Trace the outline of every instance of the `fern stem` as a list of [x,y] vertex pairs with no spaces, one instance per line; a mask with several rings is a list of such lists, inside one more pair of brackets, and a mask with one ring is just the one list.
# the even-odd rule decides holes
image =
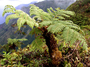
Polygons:
[[49,50],[49,54],[52,61],[52,64],[57,66],[58,64],[59,66],[60,60],[62,58],[62,54],[61,51],[58,50],[58,47],[57,42],[53,36],[55,34],[53,34],[49,32],[48,33],[47,27],[42,27],[40,30],[44,33],[42,35],[46,41],[46,45],[48,46]]

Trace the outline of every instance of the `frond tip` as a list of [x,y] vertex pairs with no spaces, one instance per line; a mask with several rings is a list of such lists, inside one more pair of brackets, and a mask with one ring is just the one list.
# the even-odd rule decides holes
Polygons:
[[13,13],[17,10],[11,5],[6,5],[3,12],[2,16],[3,16],[7,13]]
[[4,16],[6,13],[13,13],[11,14],[10,15],[6,17],[6,24],[8,24],[10,19],[13,19],[18,18],[17,22],[18,30],[20,30],[20,29],[25,23],[31,27],[32,28],[35,26],[33,25],[37,26],[39,25],[35,24],[35,20],[30,17],[30,16],[21,10],[16,10],[13,6],[9,5],[6,5],[4,11],[2,15]]
[[5,20],[6,24],[8,24],[10,19],[19,18],[19,16],[15,14],[10,14],[12,15],[7,16],[6,21]]

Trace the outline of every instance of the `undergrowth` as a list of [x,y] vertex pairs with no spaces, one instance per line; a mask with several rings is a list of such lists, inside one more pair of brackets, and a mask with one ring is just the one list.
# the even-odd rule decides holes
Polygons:
[[[23,67],[54,67],[56,66],[52,65],[48,50],[47,46],[46,45],[42,47],[43,49],[42,51],[38,50],[36,51],[35,49],[33,52],[32,48],[34,47],[28,45],[28,46],[23,49],[18,49],[17,51],[9,53],[3,52],[5,54],[1,55],[3,56],[0,61],[0,66],[3,67],[3,66],[8,67],[18,67],[16,66]],[[69,47],[67,46],[62,48],[62,49],[60,48],[58,49],[62,51],[63,58],[61,60],[59,67],[89,67],[90,60],[90,48],[88,48],[89,51],[87,52],[81,50],[83,50],[81,46],[80,48],[77,44],[77,47]]]

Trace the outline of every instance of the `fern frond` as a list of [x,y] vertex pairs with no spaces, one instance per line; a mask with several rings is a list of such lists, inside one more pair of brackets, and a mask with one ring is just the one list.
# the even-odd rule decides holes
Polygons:
[[34,47],[34,50],[40,50],[40,47],[42,50],[42,47],[45,43],[45,39],[41,39],[39,35],[32,43],[32,45],[31,43],[32,47]]
[[24,25],[25,21],[25,19],[21,18],[20,17],[17,21],[18,30],[20,30],[20,28]]
[[31,23],[28,19],[27,21],[26,19],[27,25],[29,25],[30,28],[31,26],[32,30],[35,24],[34,21],[31,20]]
[[39,27],[39,24],[37,23],[34,24],[35,27]]
[[28,40],[24,38],[22,39],[18,39],[18,41],[26,41]]
[[44,26],[48,26],[48,25],[52,24],[53,21],[44,21],[38,24],[40,24],[40,27]]
[[60,8],[55,8],[58,13],[58,15],[61,14],[59,15],[64,14],[71,15],[72,16],[76,14],[72,11],[66,11],[62,9],[61,11]]
[[62,33],[63,39],[64,39],[66,43],[70,41],[71,40],[73,36],[74,30],[69,28],[70,27],[66,27],[63,31],[63,35]]
[[68,17],[73,16],[75,13],[71,11],[60,10],[60,8],[56,8],[56,12],[55,10],[52,9],[54,8],[50,8],[49,10],[48,8],[48,11],[51,15],[56,17],[59,16],[59,19],[66,19],[62,16]]
[[33,18],[37,18],[36,17],[41,19],[42,20],[50,20],[51,18],[50,14],[46,12],[45,13],[42,9],[38,9],[40,8],[35,6],[36,5],[31,4],[30,7],[31,5],[30,12],[30,16],[34,15],[36,16]]
[[6,17],[6,24],[8,24],[9,20],[12,19],[19,18],[17,21],[18,30],[20,30],[20,29],[24,24],[25,23],[31,27],[32,28],[35,26],[39,27],[38,26],[37,24],[36,24],[34,19],[33,19],[27,14],[21,10],[16,10],[13,6],[9,5],[7,5],[4,10],[3,15],[4,17],[5,13],[11,12],[9,13],[15,13],[13,14],[12,14]]
[[[63,30],[65,26],[66,27],[69,27],[73,29],[80,30],[81,30],[79,26],[70,21],[63,21],[59,20],[61,21],[56,21],[50,22],[53,24],[51,25],[47,28],[48,30],[49,31],[53,33],[57,33]],[[47,25],[50,23],[49,21]],[[45,24],[45,23],[44,22],[44,24]]]
[[59,15],[58,19],[62,20],[66,19],[64,17],[60,16]]
[[[83,49],[87,50],[87,48],[86,44],[87,46],[86,41],[83,35],[79,33],[73,29],[69,28],[70,27],[65,27],[63,31],[63,35],[62,33],[63,38],[67,44],[69,41],[72,46],[73,42],[74,44],[76,40],[80,40],[81,42],[82,45],[83,43]],[[81,45],[80,44],[80,46],[81,46]],[[85,48],[85,46],[86,46],[86,47]]]
[[54,14],[55,12],[55,11],[51,6],[50,9]]
[[31,5],[30,12],[30,16],[35,15],[34,19],[35,18],[37,18],[41,20],[49,20],[47,21],[52,20],[53,17],[53,20],[59,20],[60,19],[61,20],[66,18],[64,17],[69,17],[75,14],[74,12],[70,11],[61,10],[58,8],[57,7],[55,12],[55,9],[54,11],[52,7],[51,9],[51,7],[47,9],[48,13],[43,11],[44,10],[39,9],[39,7],[34,6],[36,5]]
[[19,18],[19,16],[15,14],[12,14],[8,16],[7,15],[6,22],[4,23],[8,24],[9,20],[12,19]]
[[8,44],[12,44],[17,42],[20,41],[26,41],[28,40],[24,38],[22,39],[14,39],[8,38],[7,41],[8,39]]
[[2,15],[3,16],[7,13],[14,13],[14,11],[12,10],[5,10]]
[[[50,25],[50,27],[48,27],[48,30],[53,32],[53,33],[56,33],[62,31],[63,28],[65,27],[69,27],[76,30],[81,31],[83,33],[83,31],[80,28],[79,26],[73,23],[72,21],[69,20],[65,20],[65,21],[59,20],[59,21],[52,21],[52,22],[49,22],[47,23],[47,26],[48,24],[52,24],[52,25]],[[59,30],[56,32],[54,30],[57,30],[58,28],[61,28],[61,30],[59,31]],[[43,23],[44,25],[45,23]],[[54,27],[54,26],[56,26]],[[54,28],[52,29],[52,28]],[[42,24],[42,23],[41,23]],[[56,28],[55,27],[56,27]]]
[[67,18],[71,16],[65,14],[61,14],[61,16],[67,17]]
[[9,9],[16,10],[12,5],[6,5],[4,9],[5,10]]
[[57,23],[52,25],[51,25],[47,28],[49,32],[50,31],[52,33],[57,33],[61,31],[62,31],[65,26],[66,25],[64,25],[61,23]]
[[[31,27],[32,29],[34,27],[35,21],[34,19],[30,19],[32,18],[27,14],[24,12],[20,10],[16,10],[16,12],[15,12],[19,17],[19,18],[17,22],[17,24],[20,31],[21,26],[25,25],[23,24],[25,23]],[[19,26],[19,24],[20,24],[20,25]]]
[[49,10],[53,8],[51,6],[50,9],[48,7],[47,9],[48,13],[52,16],[54,16],[54,14],[51,10]]
[[31,4],[30,7],[31,5],[30,12],[30,16],[35,15],[40,15],[40,12],[45,12],[41,9],[39,9],[39,7],[34,6],[36,5]]
[[[66,23],[63,21],[58,21],[60,22],[57,21],[55,22],[53,22],[55,23],[51,25],[47,28],[49,32],[54,33],[62,32],[63,31],[62,35],[65,42],[68,43],[70,42],[71,46],[74,42],[75,43],[76,40],[80,40],[82,42],[80,43],[84,45],[82,46],[88,45],[86,43],[86,41],[83,35],[76,31],[79,30],[77,31],[82,31],[78,25],[71,23],[73,22],[70,23],[66,21]],[[83,47],[83,49],[87,50],[87,46],[86,47]]]
[[[71,11],[69,11],[61,10],[63,12],[60,14],[64,14],[63,13],[68,15],[72,15],[71,16],[75,15],[75,13]],[[59,11],[60,11],[60,10],[59,10]]]
[[29,34],[32,35],[36,34],[37,35],[43,32],[37,28],[33,28],[30,32]]
[[6,15],[4,14],[7,13],[13,13],[17,10],[11,5],[6,5],[3,12],[2,16]]
[[21,10],[16,10],[15,13],[17,15],[21,18],[22,16],[22,18],[30,21],[31,17],[30,19],[30,16]]

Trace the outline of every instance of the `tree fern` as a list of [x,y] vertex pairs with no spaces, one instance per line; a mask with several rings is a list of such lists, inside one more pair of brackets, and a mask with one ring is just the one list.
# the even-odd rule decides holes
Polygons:
[[[46,19],[43,18],[45,17],[42,18],[41,16],[42,19],[40,20],[44,20],[46,21],[42,21],[42,22],[38,24],[42,27],[44,26],[48,26],[47,30],[49,31],[47,32],[56,33],[63,31],[62,35],[64,40],[65,40],[67,44],[69,41],[71,45],[72,44],[77,40],[80,40],[83,45],[83,49],[86,49],[87,50],[87,46],[84,36],[78,32],[76,31],[81,31],[83,34],[83,32],[78,25],[74,24],[72,21],[68,20],[63,20],[66,18],[64,17],[69,17],[75,14],[74,13],[74,12],[62,10],[59,10],[59,8],[56,9],[56,11],[51,8],[49,9],[48,10],[49,14],[47,14],[47,16],[49,19],[44,18]],[[44,12],[43,13],[45,12],[39,10],[38,12],[40,13]],[[35,14],[33,13],[32,15],[36,15],[37,16],[36,12]],[[32,9],[31,7],[31,12],[32,14],[32,10],[34,12]],[[74,37],[74,36],[78,36],[79,37]],[[45,14],[41,14],[42,16]],[[74,40],[75,41],[72,40],[73,38]],[[85,45],[86,47],[84,47]],[[40,16],[39,17],[40,19]],[[49,17],[50,16],[52,17]],[[61,17],[63,18],[60,18]]]
[[[14,18],[18,18],[17,22],[18,30],[20,30],[20,28],[24,25],[29,25],[32,29],[31,33],[29,33],[33,35],[34,34],[36,35],[36,39],[33,41],[31,45],[35,48],[33,49],[41,49],[39,48],[43,46],[42,45],[46,44],[48,46],[50,58],[51,58],[53,66],[54,65],[59,65],[60,62],[57,60],[59,60],[62,58],[62,54],[61,51],[58,50],[58,36],[64,41],[64,45],[68,43],[68,44],[73,45],[77,40],[81,41],[80,44],[81,47],[83,44],[83,50],[86,50],[87,52],[87,44],[83,34],[80,33],[84,33],[83,32],[78,25],[74,24],[73,22],[69,20],[65,20],[65,18],[67,18],[75,14],[74,12],[70,11],[61,10],[58,8],[55,9],[57,10],[53,10],[53,8],[48,8],[47,11],[49,12],[44,12],[43,10],[38,7],[34,5],[31,5],[30,12],[30,16],[24,12],[20,10],[15,10],[14,7],[6,6],[4,11],[3,16],[6,12],[7,14],[9,11],[13,13],[10,17],[9,15],[6,19],[6,23],[8,23],[8,20],[12,19],[12,16],[14,16],[14,15],[18,17],[13,17]],[[33,16],[33,18],[29,17],[32,16]],[[7,12],[6,11],[7,9]]]
[[[65,18],[67,18],[75,14],[74,12],[70,11],[60,10],[60,8],[56,8],[56,10],[53,10],[53,8],[48,8],[47,11],[49,12],[44,12],[43,10],[38,7],[34,5],[31,5],[30,12],[30,16],[24,12],[20,10],[16,10],[13,6],[9,5],[7,5],[4,10],[3,15],[4,17],[4,14],[9,12],[14,14],[9,15],[6,19],[6,23],[8,23],[10,19],[17,18],[18,18],[17,23],[18,28],[20,31],[20,29],[24,24],[28,25],[32,28],[35,26],[37,28],[32,29],[32,31],[33,32],[38,32],[38,30],[36,31],[36,29],[39,29],[39,30],[44,27],[47,26],[48,33],[49,32],[53,33],[53,35],[58,33],[58,35],[60,31],[61,32],[63,33],[59,35],[63,36],[63,41],[64,39],[66,43],[70,42],[70,44],[73,44],[76,40],[80,40],[81,42],[82,45],[83,43],[83,49],[87,50],[87,46],[86,41],[83,35],[78,32],[79,31],[83,33],[83,32],[78,25],[74,24],[73,22],[69,20],[65,20]],[[34,15],[34,16],[33,18],[29,17],[31,16]],[[42,33],[42,29],[41,32],[39,33]]]

